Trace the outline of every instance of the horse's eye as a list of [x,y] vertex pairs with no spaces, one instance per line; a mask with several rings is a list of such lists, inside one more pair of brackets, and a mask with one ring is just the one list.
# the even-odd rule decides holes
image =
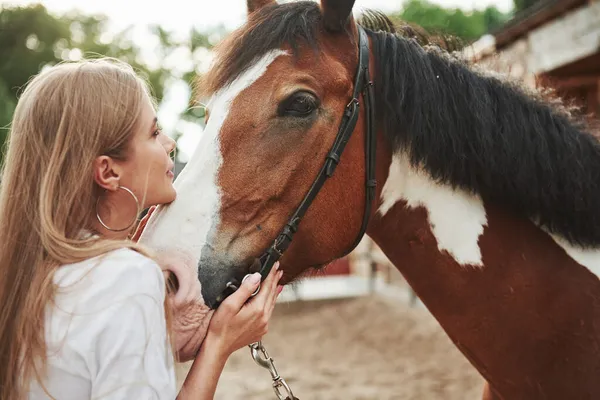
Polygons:
[[294,93],[286,99],[279,105],[278,112],[279,116],[306,117],[312,114],[318,107],[318,99],[311,93],[304,91],[300,91]]

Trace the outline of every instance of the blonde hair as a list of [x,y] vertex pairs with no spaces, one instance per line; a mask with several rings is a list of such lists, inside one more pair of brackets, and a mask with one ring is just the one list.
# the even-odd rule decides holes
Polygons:
[[148,251],[131,241],[108,240],[96,237],[82,237],[82,231],[91,230],[96,200],[101,192],[93,179],[93,160],[101,154],[126,160],[130,140],[139,120],[144,102],[150,97],[148,87],[129,65],[107,58],[57,65],[33,78],[20,97],[13,118],[0,189],[0,399],[23,399],[32,379],[40,380],[46,366],[45,309],[57,291],[52,278],[58,266],[91,258],[119,248],[128,247],[149,255]]

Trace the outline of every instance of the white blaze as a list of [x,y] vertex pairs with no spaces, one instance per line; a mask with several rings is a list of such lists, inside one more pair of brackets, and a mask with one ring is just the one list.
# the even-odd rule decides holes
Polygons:
[[487,219],[484,205],[480,197],[460,190],[455,190],[449,186],[437,183],[424,171],[411,166],[406,155],[402,154],[394,154],[391,164],[388,177],[382,190],[382,204],[379,211],[384,216],[398,201],[405,201],[408,207],[415,208],[422,206],[427,210],[429,223],[433,234],[437,241],[439,251],[447,251],[460,265],[483,266],[481,253],[478,241],[487,223]]
[[217,180],[219,169],[222,163],[219,138],[221,129],[229,114],[231,105],[236,97],[260,78],[266,71],[268,66],[279,56],[286,53],[280,50],[275,50],[266,54],[229,85],[215,94],[209,102],[210,118],[204,130],[202,137],[189,162],[178,177],[174,185],[177,192],[176,200],[151,217],[141,238],[141,242],[160,252],[177,252],[187,266],[196,269],[201,256],[201,251],[209,239],[210,230],[219,223],[220,195]]

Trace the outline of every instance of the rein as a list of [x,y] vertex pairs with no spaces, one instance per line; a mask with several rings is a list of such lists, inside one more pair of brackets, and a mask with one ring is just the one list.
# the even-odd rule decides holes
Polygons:
[[[358,46],[359,54],[357,70],[355,78],[352,98],[346,107],[340,125],[338,133],[321,169],[306,195],[298,207],[273,243],[258,259],[261,265],[260,272],[263,280],[267,277],[273,266],[283,255],[290,245],[302,219],[324,184],[333,174],[340,161],[343,152],[356,126],[360,111],[360,104],[359,100],[361,92],[365,103],[366,128],[365,141],[365,203],[362,224],[358,235],[353,244],[342,257],[350,253],[361,241],[366,231],[370,218],[373,201],[375,197],[376,181],[375,177],[376,143],[374,124],[375,117],[373,84],[370,78],[369,67],[369,47],[368,36],[362,27],[357,24],[359,40]],[[260,366],[269,370],[273,381],[273,388],[278,400],[298,400],[293,394],[287,383],[278,373],[271,358],[260,341],[249,345],[253,359]],[[225,289],[217,299],[217,305],[240,287],[236,280],[228,283]],[[258,294],[260,286],[253,295]]]

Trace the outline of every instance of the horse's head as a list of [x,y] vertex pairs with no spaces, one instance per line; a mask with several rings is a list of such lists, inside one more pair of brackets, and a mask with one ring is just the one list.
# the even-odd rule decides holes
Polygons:
[[[266,0],[248,0],[249,17],[246,24],[227,38],[218,48],[213,66],[201,83],[201,92],[208,98],[206,125],[201,141],[190,161],[176,181],[178,199],[167,207],[159,209],[149,222],[143,240],[185,262],[197,271],[206,305],[216,305],[228,282],[238,282],[252,269],[259,265],[256,261],[273,243],[304,199],[323,166],[335,140],[354,92],[357,73],[359,32],[351,13],[354,0],[322,0],[321,4],[306,2],[279,4]],[[359,91],[365,86],[363,80],[357,94],[361,106],[356,112],[356,126],[350,120],[351,135],[335,173],[318,192],[301,223],[292,243],[281,260],[285,281],[289,281],[309,268],[323,266],[348,252],[362,229],[365,199],[365,122],[364,101]]]

